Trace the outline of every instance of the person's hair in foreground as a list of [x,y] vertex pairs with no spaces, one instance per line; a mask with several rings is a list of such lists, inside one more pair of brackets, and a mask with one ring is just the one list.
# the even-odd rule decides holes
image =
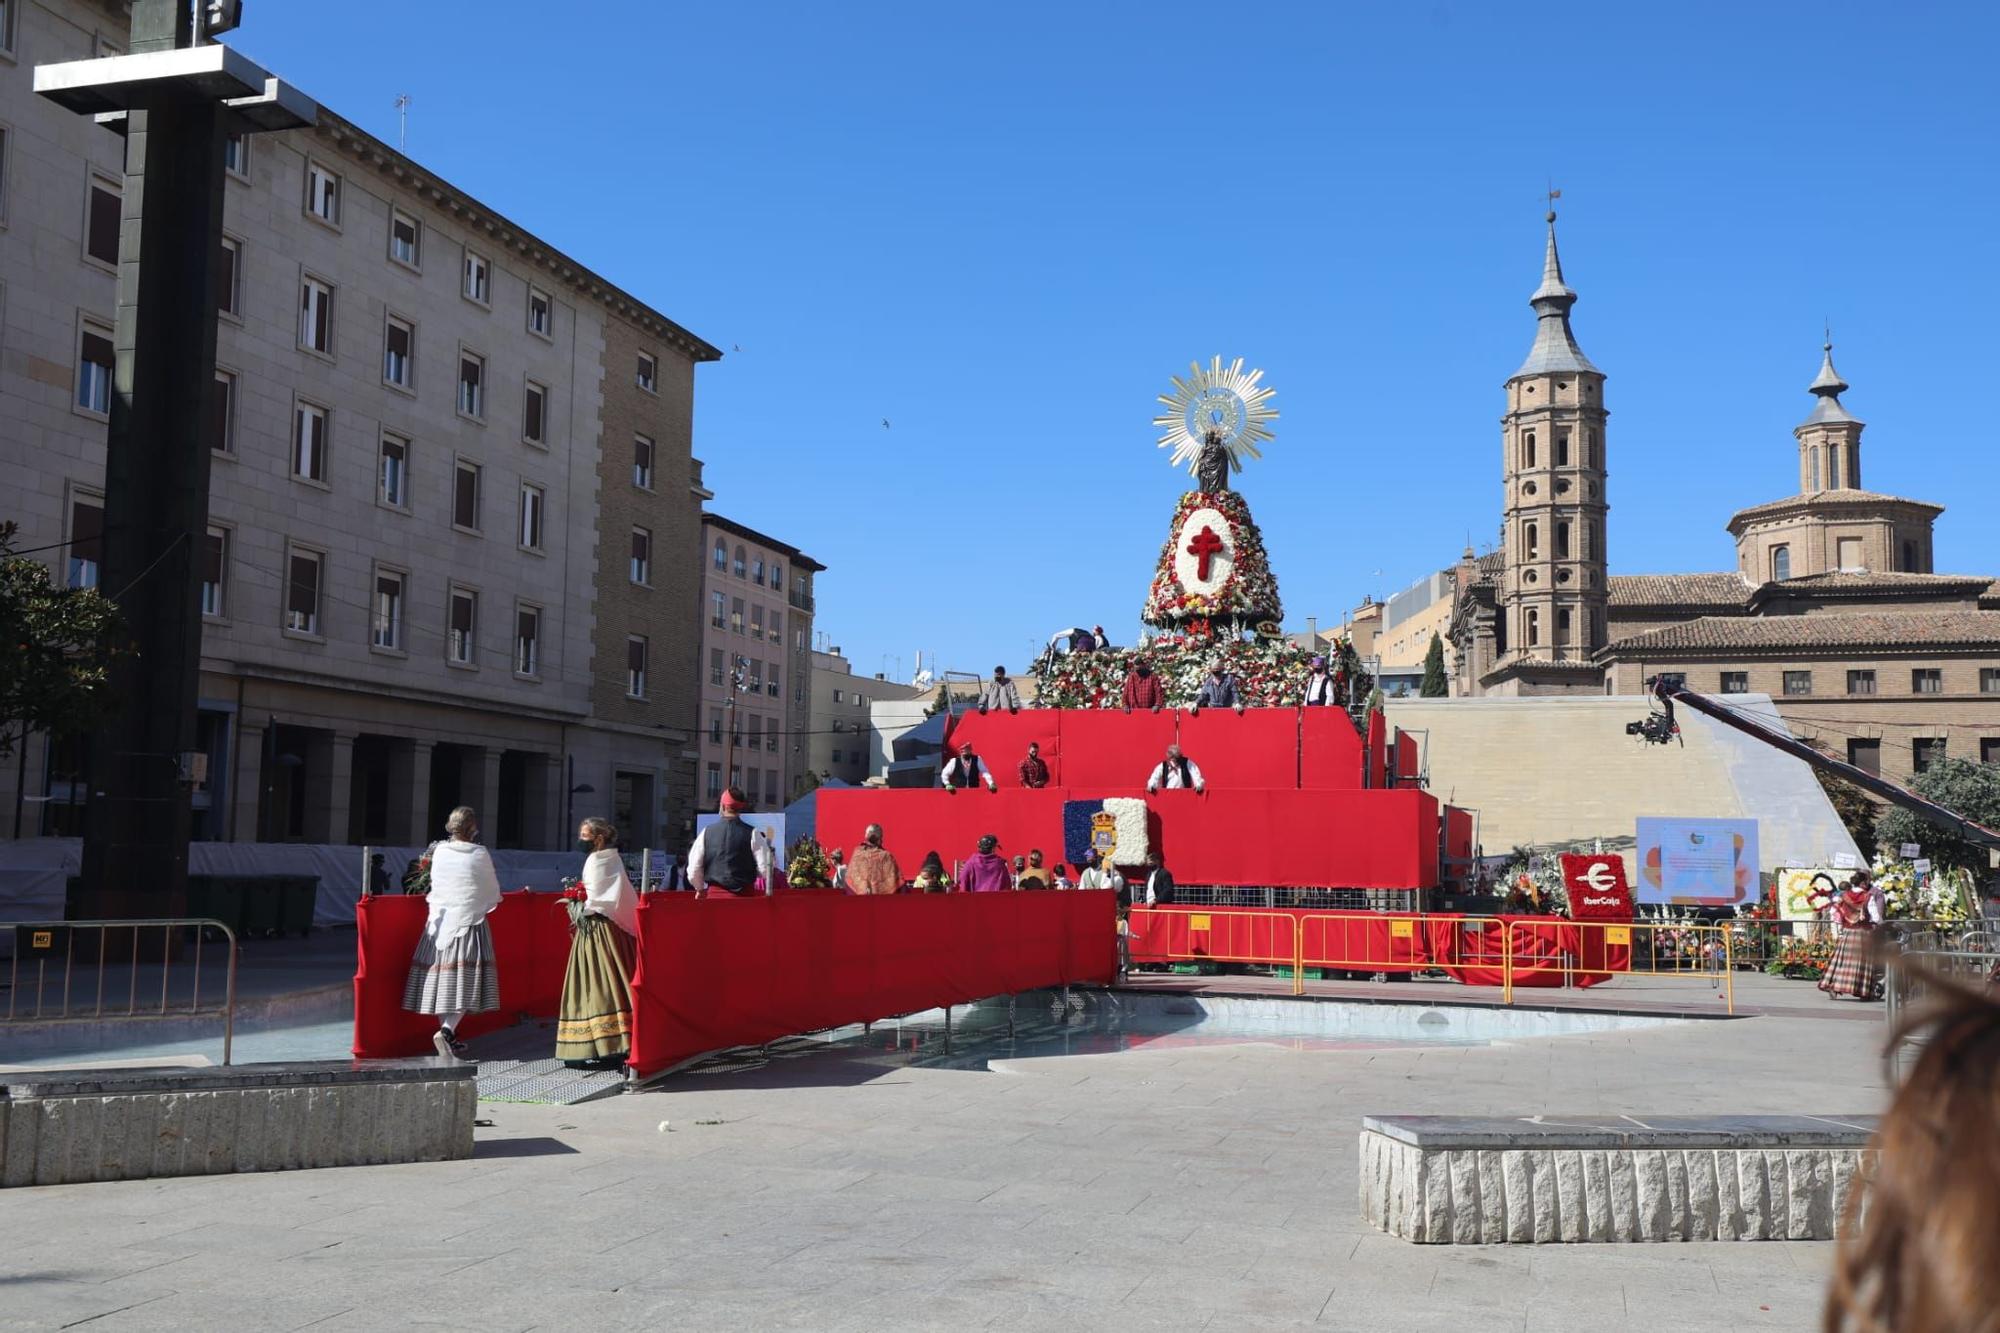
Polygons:
[[1896,1092],[1871,1144],[1878,1154],[1864,1194],[1857,1181],[1844,1220],[1823,1322],[1824,1333],[2000,1333],[2000,999],[1917,972],[1935,998],[1899,1026],[1889,1041],[1889,1060],[1906,1043],[1918,1043],[1914,1064]]

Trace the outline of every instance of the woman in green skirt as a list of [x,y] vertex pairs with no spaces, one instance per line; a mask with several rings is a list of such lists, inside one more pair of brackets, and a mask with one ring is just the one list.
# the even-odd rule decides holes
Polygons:
[[580,849],[588,853],[582,875],[582,897],[568,900],[573,936],[557,1022],[556,1057],[573,1068],[614,1068],[626,1062],[632,1027],[631,976],[636,945],[637,897],[616,847],[618,830],[605,818],[585,819],[578,830]]

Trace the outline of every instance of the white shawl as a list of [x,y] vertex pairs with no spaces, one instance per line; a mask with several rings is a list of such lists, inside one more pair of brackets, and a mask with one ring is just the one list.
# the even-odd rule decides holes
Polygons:
[[440,948],[464,936],[500,904],[501,888],[488,851],[478,844],[454,840],[437,843],[431,852],[431,885],[428,897],[429,908],[426,927]]
[[626,873],[621,855],[611,848],[590,853],[583,867],[582,880],[586,893],[585,910],[607,918],[629,935],[637,935],[637,895]]

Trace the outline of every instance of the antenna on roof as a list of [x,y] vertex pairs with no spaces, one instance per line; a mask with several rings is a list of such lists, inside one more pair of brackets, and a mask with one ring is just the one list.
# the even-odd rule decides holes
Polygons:
[[406,150],[408,109],[412,101],[411,96],[405,92],[397,96],[394,103],[399,115],[399,136],[398,149],[400,153]]

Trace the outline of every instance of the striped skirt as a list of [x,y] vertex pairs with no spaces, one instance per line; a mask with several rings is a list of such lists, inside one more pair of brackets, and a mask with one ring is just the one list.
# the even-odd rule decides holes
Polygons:
[[629,1050],[632,1021],[631,975],[635,948],[633,938],[608,919],[596,914],[575,911],[575,928],[563,986],[556,1031],[555,1057],[564,1061],[580,1061],[625,1054]]
[[496,1010],[500,1007],[493,941],[488,923],[482,921],[441,950],[432,932],[426,928],[413,956],[403,998],[404,1010],[424,1014],[475,1013]]
[[1840,932],[1835,951],[1817,988],[1831,995],[1844,995],[1859,999],[1875,999],[1881,995],[1883,970],[1878,957],[1874,929],[1849,927]]

